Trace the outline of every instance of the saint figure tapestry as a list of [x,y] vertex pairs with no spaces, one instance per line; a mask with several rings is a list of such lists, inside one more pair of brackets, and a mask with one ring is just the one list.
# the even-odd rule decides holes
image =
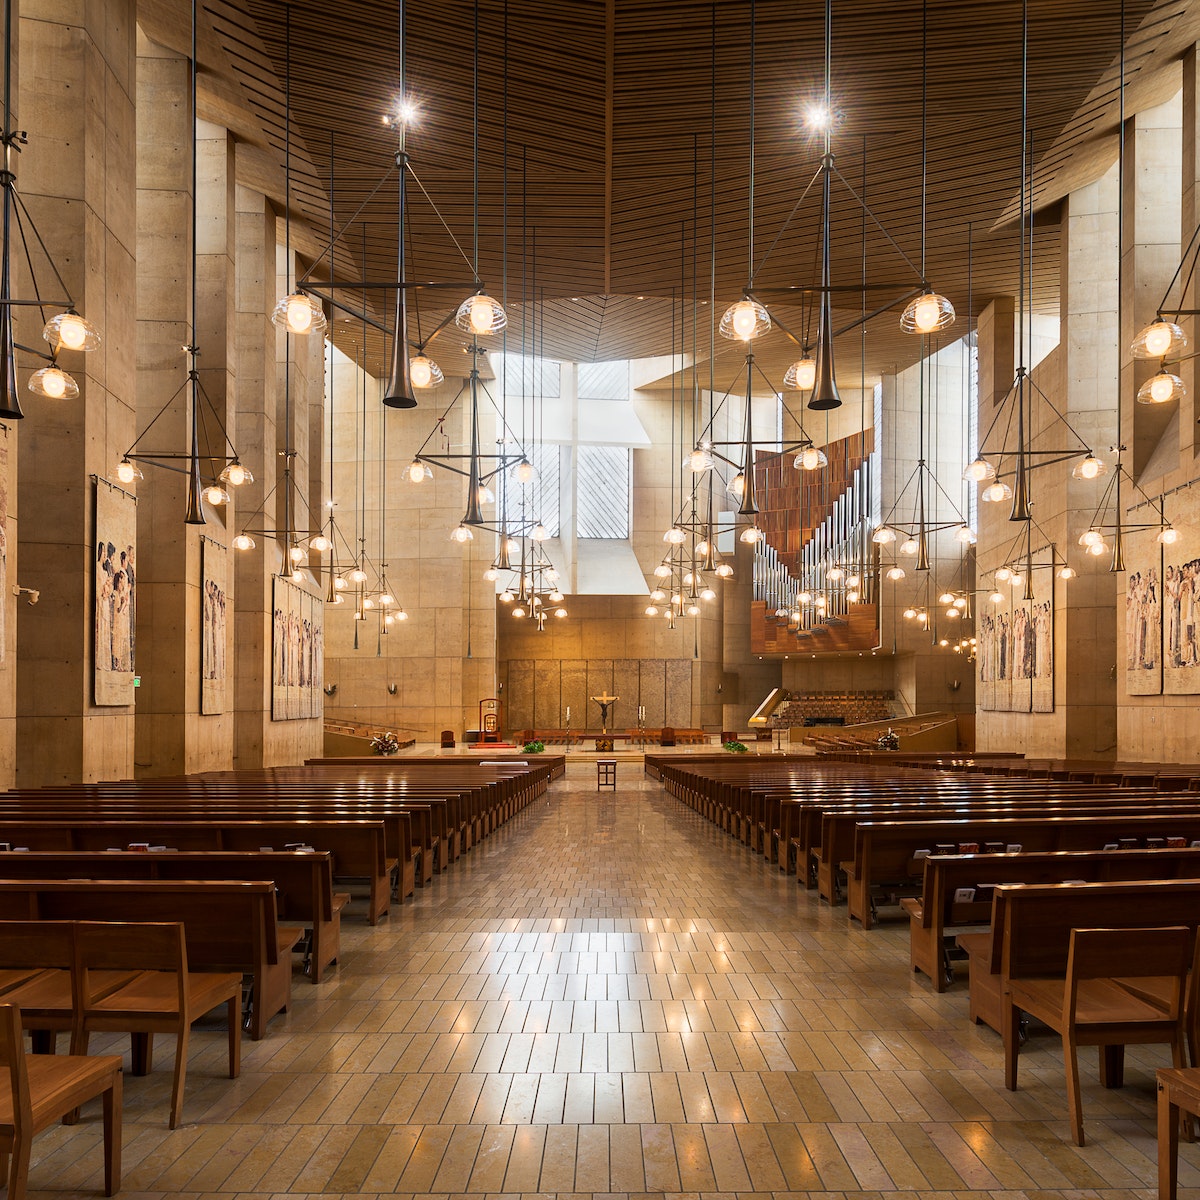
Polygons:
[[201,631],[202,635],[201,658],[201,713],[206,714],[220,714],[227,710],[227,651],[228,645],[227,578],[228,560],[226,546],[209,538],[201,537]]
[[95,512],[94,701],[97,706],[125,706],[134,703],[135,618],[136,580],[135,551],[136,529],[136,501],[133,496],[99,478],[96,484]]
[[1156,539],[1156,530],[1135,530],[1125,536],[1125,553],[1124,656],[1125,688],[1127,695],[1159,695],[1163,688],[1163,598],[1162,546]]

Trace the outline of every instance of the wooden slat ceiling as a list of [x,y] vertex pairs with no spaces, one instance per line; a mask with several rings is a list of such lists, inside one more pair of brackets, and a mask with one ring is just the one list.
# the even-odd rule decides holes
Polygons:
[[[478,0],[479,276],[510,310],[508,348],[585,361],[686,351],[708,382],[712,319],[737,297],[749,277],[751,3],[669,0]],[[380,119],[397,101],[397,6],[384,0],[298,1],[287,10],[274,0],[207,0],[203,14],[204,115],[243,107],[235,127],[253,184],[282,200],[285,121],[283,90],[290,50],[292,243],[313,262],[329,239],[331,152],[339,280],[396,278],[395,136]],[[1017,290],[1019,231],[1012,219],[1021,178],[1021,5],[1013,0],[928,0],[926,277],[968,316],[968,228],[973,242],[971,309]],[[838,168],[913,263],[921,262],[922,5],[916,0],[834,0],[832,84],[839,121],[834,146]],[[407,144],[418,185],[409,185],[409,278],[464,283],[463,290],[419,293],[420,331],[425,337],[472,281],[474,3],[407,0],[407,86],[421,113]],[[1121,0],[1031,0],[1029,19],[1029,123],[1036,161],[1033,307],[1052,312],[1058,303],[1057,199],[1114,159]],[[802,287],[816,283],[819,191],[800,199],[818,167],[820,150],[800,116],[822,90],[824,5],[810,0],[756,0],[754,7],[754,276],[762,288]],[[902,295],[920,280],[843,186],[835,184],[831,225],[838,325],[855,323],[864,258],[871,308]],[[1200,33],[1188,0],[1126,0],[1128,111],[1161,100],[1178,79],[1177,58]],[[839,373],[852,385],[914,360],[918,347],[887,313],[839,340]],[[176,0],[142,0],[147,36],[178,47],[187,14]],[[798,351],[781,332],[755,344],[759,364],[776,380]],[[727,387],[742,366],[740,350],[724,342],[711,367],[718,388]],[[462,335],[450,330],[429,343],[448,368],[462,359]],[[812,321],[805,303],[779,300],[778,316],[800,335]],[[367,358],[382,372],[384,335],[367,330]],[[362,341],[361,321],[335,322],[339,342]],[[367,305],[382,320],[388,306],[375,291]],[[362,309],[362,293],[347,293],[343,302]],[[330,277],[323,261],[311,269],[314,280]],[[710,303],[710,268],[715,259],[715,304]]]

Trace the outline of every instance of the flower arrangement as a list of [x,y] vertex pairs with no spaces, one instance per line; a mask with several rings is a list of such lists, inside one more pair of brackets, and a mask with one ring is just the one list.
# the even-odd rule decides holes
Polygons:
[[532,740],[524,744],[523,749],[523,753],[536,754],[544,752],[545,748],[544,742],[540,740]]
[[746,753],[747,749],[746,745],[738,741],[731,741],[723,744],[723,748],[728,752],[737,754]]
[[879,736],[877,740],[878,749],[890,751],[898,751],[900,747],[900,742],[899,735],[889,727],[886,731]]
[[376,754],[384,756],[396,755],[400,748],[399,740],[394,733],[388,731],[372,737],[370,743],[372,751]]

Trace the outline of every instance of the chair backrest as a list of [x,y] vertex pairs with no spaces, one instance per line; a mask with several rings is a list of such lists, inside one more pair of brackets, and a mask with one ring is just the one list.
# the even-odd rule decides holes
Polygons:
[[0,969],[29,968],[70,970],[73,964],[74,922],[47,920],[43,921],[0,921]]
[[1193,953],[1193,931],[1186,925],[1146,928],[1109,928],[1071,929],[1068,958],[1066,1003],[1069,1015],[1074,1014],[1079,982],[1096,979],[1116,979],[1127,981],[1154,979],[1162,981],[1162,986],[1154,989],[1153,996],[1165,1005],[1164,1019],[1175,1019],[1181,1016],[1187,975]]
[[14,1132],[19,1139],[22,1130],[32,1131],[33,1126],[30,1094],[23,1041],[20,1009],[16,1005],[0,1004],[0,1069],[7,1077],[11,1091],[12,1109],[14,1120]]
[[183,922],[145,923],[98,922],[81,921],[75,924],[75,965],[76,1007],[79,1012],[85,1012],[97,995],[90,982],[90,971],[129,970],[171,972],[177,977],[180,1012],[186,1008],[187,958]]

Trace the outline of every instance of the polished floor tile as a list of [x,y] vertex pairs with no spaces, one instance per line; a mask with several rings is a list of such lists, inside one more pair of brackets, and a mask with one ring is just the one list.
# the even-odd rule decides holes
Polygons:
[[[1131,1049],[1124,1090],[1101,1089],[1091,1052],[1083,1062],[1087,1147],[1070,1142],[1058,1040],[1035,1034],[1022,1054],[1020,1091],[1004,1090],[1000,1039],[967,1021],[964,985],[938,996],[908,970],[907,929],[895,920],[866,933],[664,793],[625,762],[616,794],[594,792],[594,773],[586,763],[372,930],[355,904],[345,920],[341,966],[317,987],[297,975],[292,1011],[259,1043],[245,1042],[241,1079],[222,1078],[222,1033],[200,1029],[193,1036],[183,1128],[166,1129],[171,1057],[163,1043],[151,1077],[125,1079],[125,1200],[272,1200],[319,1193],[326,1197],[607,1197],[771,1195],[878,1200],[1020,1200],[1147,1197],[1156,1182],[1153,1069],[1166,1063],[1158,1048]],[[99,1111],[93,1106],[79,1125],[49,1130],[36,1141],[30,1197],[100,1195]],[[1200,1186],[1200,1147],[1183,1147],[1182,1192]],[[93,1050],[122,1047],[95,1038]]]

